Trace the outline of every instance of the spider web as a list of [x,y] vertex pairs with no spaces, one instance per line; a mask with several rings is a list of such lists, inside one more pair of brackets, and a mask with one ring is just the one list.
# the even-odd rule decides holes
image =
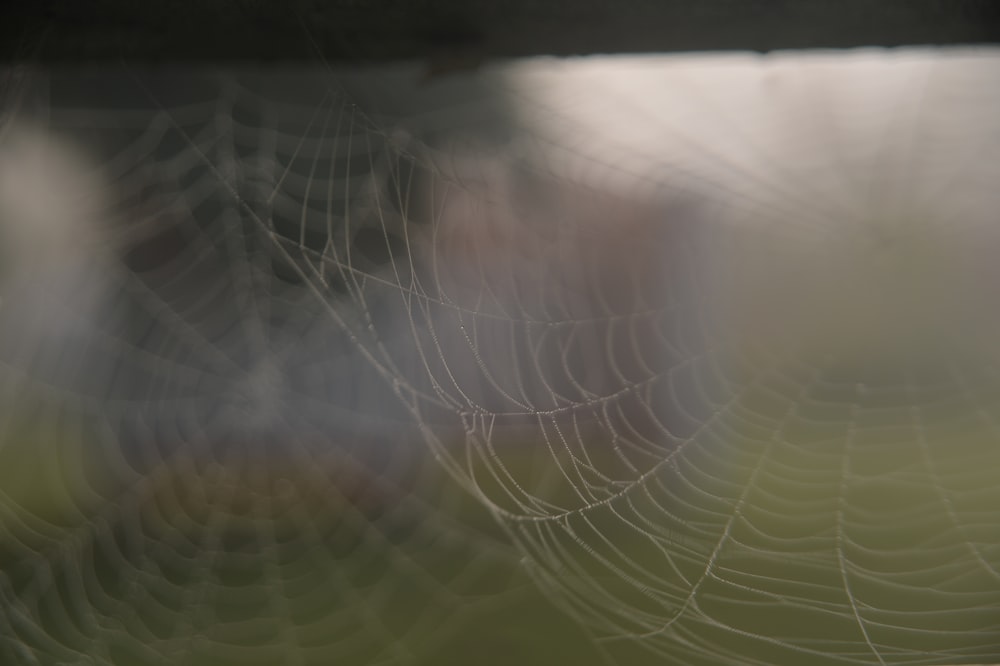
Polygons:
[[[998,61],[991,52],[881,53],[808,56],[605,59],[510,63],[461,80],[423,81],[412,71],[53,72],[45,132],[9,132],[5,199],[17,248],[2,294],[4,468],[19,470],[4,481],[4,647],[14,663],[306,663],[404,661],[421,657],[471,604],[496,604],[517,589],[509,541],[539,588],[623,663],[973,663],[1000,659],[1000,418],[994,282]],[[460,504],[471,495],[504,531],[502,539]]]
[[[768,58],[641,59],[542,64],[514,79],[513,91],[536,132],[497,154],[473,149],[466,162],[493,173],[460,190],[442,186],[433,256],[442,263],[422,326],[421,359],[436,396],[463,422],[466,445],[457,452],[431,431],[453,469],[488,503],[526,554],[540,585],[630,662],[637,646],[670,663],[938,663],[995,661],[1000,653],[1000,534],[997,530],[998,412],[995,273],[988,255],[998,247],[994,203],[998,141],[995,53],[875,53]],[[525,164],[545,172],[522,188]]]
[[[528,587],[512,567],[513,552],[496,531],[437,471],[387,384],[359,350],[358,334],[373,303],[361,299],[365,280],[380,279],[379,258],[351,257],[352,274],[333,269],[355,292],[341,292],[309,268],[312,244],[350,256],[354,220],[372,227],[372,185],[385,158],[385,140],[343,101],[323,91],[307,105],[283,106],[241,86],[235,73],[82,69],[43,72],[33,83],[47,99],[42,108],[18,114],[3,145],[4,263],[2,341],[2,606],[3,663],[45,664],[412,663],[444,650],[467,627],[463,619],[519,602]],[[371,251],[360,238],[353,252]]]

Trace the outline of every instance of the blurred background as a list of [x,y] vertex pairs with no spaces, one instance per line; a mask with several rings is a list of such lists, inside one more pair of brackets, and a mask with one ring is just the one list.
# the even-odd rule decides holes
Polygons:
[[[159,41],[137,39],[153,23],[137,15],[68,37],[69,8],[51,2],[43,16],[22,10],[18,57],[3,69],[0,185],[0,655],[13,664],[738,663],[992,663],[1000,660],[1000,388],[994,265],[1000,132],[1000,54],[988,46],[503,59],[496,56],[600,50],[605,38],[580,28],[576,42],[511,41],[472,11],[401,37],[403,7],[361,41],[301,7],[273,23],[310,61],[218,62],[158,27]],[[812,10],[753,20],[782,29],[725,31],[714,17],[688,16],[703,49],[985,41],[992,29],[957,13],[935,32],[923,14],[890,26],[874,10],[870,43],[832,24],[812,43],[805,36],[825,10],[815,2]],[[241,7],[224,25],[247,25],[267,7]],[[620,50],[643,51],[666,36],[649,30]],[[245,57],[252,40],[233,37],[230,53]],[[607,34],[627,34],[630,13]],[[93,61],[66,63],[74,49]]]

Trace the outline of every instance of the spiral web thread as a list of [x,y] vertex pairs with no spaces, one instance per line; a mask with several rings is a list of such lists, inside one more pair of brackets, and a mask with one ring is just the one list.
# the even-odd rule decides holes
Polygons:
[[[1000,653],[998,473],[1000,466],[994,272],[986,255],[997,249],[995,187],[999,132],[995,85],[1000,74],[995,53],[925,54],[902,52],[760,60],[727,68],[709,59],[685,65],[649,58],[630,70],[596,62],[574,74],[557,64],[525,76],[515,92],[546,133],[530,142],[554,141],[541,158],[549,172],[583,186],[546,183],[548,221],[512,208],[529,198],[512,185],[503,194],[465,190],[464,219],[495,231],[458,231],[465,257],[514,244],[517,248],[437,283],[451,312],[429,316],[426,328],[439,331],[424,347],[431,383],[466,427],[466,446],[454,461],[524,549],[541,585],[615,650],[640,647],[671,663],[993,663]],[[623,164],[641,177],[614,181],[606,175]],[[514,147],[507,173],[521,168],[524,151]],[[458,331],[459,343],[440,344],[441,329]],[[591,193],[594,182],[610,183],[611,198]]]
[[[510,555],[497,539],[458,521],[418,489],[446,492],[408,431],[412,424],[451,478],[489,509],[545,594],[598,638],[600,651],[625,663],[986,663],[1000,660],[1000,410],[990,252],[998,247],[992,204],[1000,146],[997,57],[991,53],[904,53],[740,60],[641,59],[634,63],[517,63],[483,73],[471,88],[419,88],[403,111],[363,112],[326,72],[230,73],[160,79],[133,71],[107,88],[137,95],[102,107],[52,102],[52,127],[100,147],[99,232],[70,248],[43,242],[41,258],[11,278],[3,300],[5,439],[7,456],[55,462],[68,497],[26,515],[11,508],[40,502],[23,489],[7,492],[4,603],[8,654],[19,663],[259,659],[261,663],[403,661],[470,598],[481,598]],[[327,570],[303,556],[317,546],[345,565]],[[428,612],[407,612],[406,595],[429,599]]]
[[[327,242],[345,245],[351,217],[371,218],[371,185],[385,155],[384,140],[334,96],[310,106],[281,106],[240,87],[235,76],[183,71],[175,95],[205,96],[164,109],[160,97],[170,85],[145,72],[75,70],[49,73],[48,125],[39,131],[30,115],[11,131],[4,158],[6,235],[12,241],[2,308],[3,630],[3,662],[32,664],[411,663],[427,656],[463,629],[462,617],[516,600],[525,588],[512,574],[510,549],[452,486],[442,484],[385,382],[355,347],[366,309],[360,284],[379,277],[376,263],[355,255],[349,272],[327,266],[359,292],[356,306],[312,271],[314,221]],[[276,109],[282,125],[239,115]],[[108,106],[79,108],[79,100],[104,102]],[[332,211],[334,182],[342,207]]]

